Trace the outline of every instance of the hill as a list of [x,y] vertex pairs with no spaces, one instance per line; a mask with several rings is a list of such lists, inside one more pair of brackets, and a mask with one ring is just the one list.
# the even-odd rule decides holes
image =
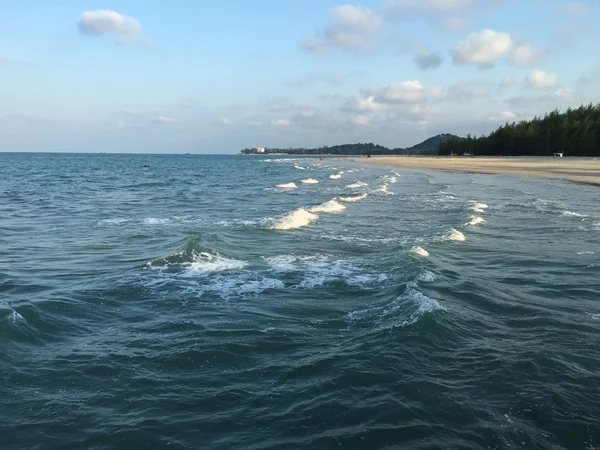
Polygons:
[[440,144],[448,140],[457,139],[462,139],[455,135],[447,133],[443,133],[429,138],[422,142],[411,147],[404,149],[397,149],[399,154],[410,154],[417,155],[436,154]]
[[486,136],[476,137],[468,135],[464,138],[456,138],[447,140],[440,144],[438,154],[442,155],[470,153],[479,156],[551,156],[555,153],[562,153],[566,156],[600,156],[600,104],[590,104],[574,109],[569,108],[563,113],[556,110],[546,114],[542,117],[535,117],[530,120],[511,124],[507,123]]
[[324,146],[317,148],[252,148],[248,148],[241,150],[241,154],[271,154],[276,153],[280,154],[323,155],[383,155],[406,154],[435,154],[440,144],[448,140],[457,139],[460,137],[446,133],[431,137],[420,143],[406,149],[400,148],[390,149],[383,146],[371,143],[365,143],[345,144],[333,146]]

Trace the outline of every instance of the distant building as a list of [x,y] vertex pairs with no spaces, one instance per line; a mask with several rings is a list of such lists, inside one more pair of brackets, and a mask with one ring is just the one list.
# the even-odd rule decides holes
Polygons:
[[258,147],[254,150],[256,150],[256,153],[265,153],[265,148],[263,147]]

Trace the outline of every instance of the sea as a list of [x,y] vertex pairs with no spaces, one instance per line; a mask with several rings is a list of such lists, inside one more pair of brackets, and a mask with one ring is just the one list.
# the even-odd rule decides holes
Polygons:
[[600,449],[600,188],[585,184],[502,175],[440,172],[368,165],[346,160],[278,156],[0,153],[0,450],[263,449]]

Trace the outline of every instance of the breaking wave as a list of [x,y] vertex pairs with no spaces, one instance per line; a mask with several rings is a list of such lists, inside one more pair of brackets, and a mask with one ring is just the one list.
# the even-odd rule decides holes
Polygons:
[[485,224],[486,222],[487,221],[482,218],[477,216],[471,216],[471,220],[470,221],[466,223],[466,225],[475,226]]
[[363,194],[358,196],[348,197],[339,197],[339,200],[343,202],[357,202],[367,197],[368,194]]
[[333,199],[319,205],[309,208],[310,213],[329,213],[340,212],[346,209],[346,207],[338,202],[334,199]]
[[430,255],[428,251],[419,246],[416,246],[411,249],[411,251],[415,254],[416,254],[420,256],[427,257]]
[[479,203],[475,201],[469,201],[471,204],[469,208],[472,211],[478,213],[484,213],[487,208],[488,210],[488,205],[483,203]]
[[345,187],[348,188],[352,189],[361,187],[368,186],[368,183],[362,182],[358,181],[360,182],[356,182],[348,185]]
[[288,183],[275,185],[277,186],[277,187],[285,189],[293,189],[297,188],[296,184],[292,182]]
[[303,208],[299,208],[286,215],[279,219],[275,224],[271,226],[271,229],[278,230],[291,230],[300,228],[308,225],[313,222],[317,220],[319,216],[310,212]]
[[348,314],[350,322],[355,325],[375,325],[377,330],[390,329],[409,326],[414,324],[422,317],[427,314],[437,311],[445,311],[445,308],[436,300],[425,295],[419,291],[413,288],[408,288],[406,293],[390,302],[360,310],[354,311]]
[[446,241],[465,241],[466,239],[465,235],[461,232],[453,228],[451,228],[449,234],[444,237],[445,242]]

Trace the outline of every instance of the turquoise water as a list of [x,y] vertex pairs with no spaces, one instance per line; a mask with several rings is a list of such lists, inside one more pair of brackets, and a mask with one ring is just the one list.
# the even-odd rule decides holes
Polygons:
[[574,183],[503,176],[415,171],[325,160],[235,156],[0,154],[0,447],[4,449],[414,449],[451,448],[592,449],[600,445],[600,211],[598,188]]

